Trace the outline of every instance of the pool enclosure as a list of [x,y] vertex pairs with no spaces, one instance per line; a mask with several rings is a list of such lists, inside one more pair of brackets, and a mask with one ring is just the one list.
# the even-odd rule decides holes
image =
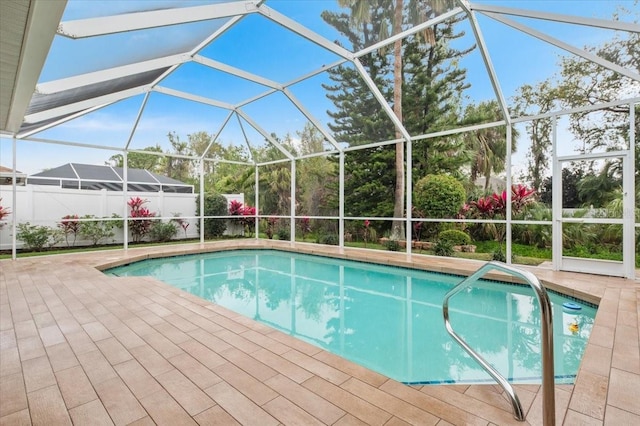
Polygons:
[[[526,246],[540,250],[554,269],[597,273],[634,278],[639,233],[636,142],[640,126],[639,14],[635,2],[593,1],[575,8],[575,2],[542,2],[442,0],[322,1],[149,1],[105,2],[27,0],[0,3],[0,54],[2,69],[0,164],[8,169],[34,175],[68,162],[121,168],[123,182],[135,182],[128,169],[141,169],[196,187],[197,204],[204,207],[207,193],[242,193],[253,210],[247,232],[259,239],[277,222],[280,236],[294,241],[313,232],[316,242],[343,245],[356,241],[365,245],[386,237],[411,256],[446,230],[463,231],[479,246],[498,243],[508,264],[527,257]],[[440,209],[427,194],[434,176],[453,176],[465,190],[459,208]],[[16,234],[20,219],[15,184],[0,186],[0,204],[10,211],[0,232],[11,234],[13,257],[20,242]],[[122,205],[111,213],[126,219],[135,188],[122,184]],[[204,242],[206,211],[179,219],[196,225]],[[176,219],[172,212],[158,212],[155,221]],[[127,248],[129,221],[121,219]]]

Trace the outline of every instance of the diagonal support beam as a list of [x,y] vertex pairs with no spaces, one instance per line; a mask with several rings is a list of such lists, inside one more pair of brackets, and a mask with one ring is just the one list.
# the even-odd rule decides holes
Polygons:
[[408,132],[400,120],[395,114],[393,110],[378,88],[375,84],[358,58],[354,58],[353,62],[361,77],[369,88],[378,102],[402,135],[402,136],[407,143],[411,143],[411,138]]
[[132,13],[62,22],[58,28],[58,34],[67,37],[75,39],[91,37],[137,30],[167,26],[209,20],[233,17],[257,12],[259,2],[254,1],[219,3],[202,6],[174,8]]
[[588,60],[636,81],[640,81],[640,75],[630,70],[613,63],[582,49],[577,48],[558,39],[547,35],[541,32],[507,18],[501,16],[495,13],[484,12],[485,15],[497,21],[541,40]]
[[465,9],[477,42],[486,69],[505,121],[509,124],[511,119],[507,104],[492,62],[481,30],[475,14],[472,10],[466,8],[466,6],[463,6]]
[[240,116],[272,144],[277,148],[290,160],[294,159],[292,154],[287,150],[269,134],[261,127],[250,117],[246,113],[240,109],[236,109],[236,113]]
[[341,57],[349,60],[354,57],[353,53],[310,30],[306,27],[274,10],[263,4],[259,6],[258,10],[260,14],[308,40],[315,44],[328,50]]
[[228,110],[233,110],[234,106],[233,105],[202,96],[194,95],[190,93],[185,92],[161,86],[157,86],[152,89],[155,92],[188,100]]
[[314,117],[294,95],[288,88],[282,90],[284,94],[312,124],[316,127],[333,147],[339,151],[341,149],[338,142],[335,139],[325,128],[321,122]]
[[583,17],[561,14],[528,10],[498,6],[473,3],[469,5],[469,9],[479,12],[490,12],[508,15],[552,21],[573,24],[602,28],[640,33],[640,25],[636,23],[592,18]]
[[183,54],[178,54],[122,66],[107,69],[42,83],[36,86],[36,91],[41,94],[48,94],[55,93],[80,87],[103,82],[129,76],[133,74],[138,74],[153,70],[175,66],[190,61],[189,55]]
[[200,55],[194,55],[193,61],[208,67],[214,69],[227,73],[249,81],[275,89],[280,90],[282,89],[282,85],[276,82],[251,73],[215,60],[204,57]]

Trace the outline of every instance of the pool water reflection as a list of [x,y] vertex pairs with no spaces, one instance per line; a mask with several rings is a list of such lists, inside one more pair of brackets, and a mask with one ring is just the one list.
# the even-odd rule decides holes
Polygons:
[[[411,383],[491,383],[492,379],[446,333],[442,317],[442,301],[446,292],[460,281],[462,277],[373,264],[269,250],[239,250],[148,260],[104,271],[117,276],[150,276],[263,323],[400,381]],[[451,321],[457,332],[504,376],[515,382],[540,383],[541,370],[539,309],[532,290],[528,287],[484,281],[450,300]],[[561,305],[571,299],[550,293],[553,309],[556,382],[572,383],[579,366],[594,320],[596,309],[580,302],[580,311],[563,309]]]

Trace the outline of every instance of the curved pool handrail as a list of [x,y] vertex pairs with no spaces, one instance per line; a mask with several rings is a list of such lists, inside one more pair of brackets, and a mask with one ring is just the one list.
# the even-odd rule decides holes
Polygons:
[[466,352],[473,358],[500,384],[507,394],[511,402],[516,420],[525,421],[523,409],[519,399],[511,384],[495,369],[468,345],[453,329],[449,320],[449,299],[476,281],[490,270],[498,270],[521,279],[528,283],[533,288],[541,310],[541,338],[543,409],[543,425],[548,426],[555,425],[555,388],[554,381],[552,317],[551,303],[544,287],[533,273],[523,270],[495,261],[491,261],[480,267],[477,271],[460,282],[445,295],[443,302],[443,316],[447,331]]

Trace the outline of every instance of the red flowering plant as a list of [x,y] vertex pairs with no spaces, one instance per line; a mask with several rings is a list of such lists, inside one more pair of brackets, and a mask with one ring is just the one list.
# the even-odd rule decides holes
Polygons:
[[[0,206],[0,221],[1,221],[10,214],[11,214],[11,210],[8,208],[1,205]],[[1,230],[4,224],[5,223],[0,223],[0,228]],[[0,198],[0,203],[2,200],[2,198]]]
[[186,239],[187,235],[187,231],[189,227],[190,224],[188,220],[181,218],[179,213],[173,213],[174,217],[170,220],[175,223],[184,231],[185,237]]
[[365,219],[363,225],[363,239],[365,247],[366,247],[368,239],[369,239],[370,223],[371,222],[367,219]]
[[[68,247],[74,246],[78,234],[80,230],[81,224],[78,220],[80,216],[76,215],[65,215],[62,219],[57,225],[63,233]],[[72,237],[72,241],[70,243],[69,238]]]
[[152,218],[156,216],[156,212],[152,212],[147,208],[143,206],[149,201],[138,197],[132,197],[127,203],[130,208],[130,212],[129,216],[132,220],[129,220],[129,228],[133,242],[140,242],[149,232],[153,224],[152,220],[147,218]]
[[[464,205],[457,216],[461,217],[465,217],[489,219],[506,219],[507,209],[507,192],[504,190],[498,194],[497,192]],[[511,186],[511,207],[512,215],[519,214],[529,205],[535,202],[535,190],[527,187],[521,184]],[[501,246],[506,234],[506,226],[502,224],[496,224],[491,223],[482,225],[486,231],[493,235],[494,239],[499,242]]]
[[256,210],[255,207],[250,206],[246,206],[242,203],[236,200],[232,200],[229,206],[229,215],[234,216],[240,216],[236,219],[233,219],[235,223],[237,223],[242,226],[245,231],[252,235],[252,229],[251,225],[255,223]]

